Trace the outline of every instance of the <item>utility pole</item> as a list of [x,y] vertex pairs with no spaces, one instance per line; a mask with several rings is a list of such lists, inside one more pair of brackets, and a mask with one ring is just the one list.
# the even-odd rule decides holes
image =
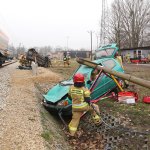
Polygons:
[[91,62],[92,60],[92,34],[95,32],[91,30],[92,31],[88,31],[89,34],[90,32],[91,44]]
[[21,54],[21,43],[19,43],[18,52],[17,51],[18,54],[17,55]]
[[97,50],[99,46],[99,45],[98,41],[99,43],[99,34],[98,33],[94,34],[96,35],[97,43]]

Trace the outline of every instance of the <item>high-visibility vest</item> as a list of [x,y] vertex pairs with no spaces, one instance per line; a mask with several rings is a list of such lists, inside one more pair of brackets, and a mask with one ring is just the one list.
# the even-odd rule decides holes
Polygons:
[[87,88],[83,87],[79,87],[81,88],[77,87],[71,86],[69,90],[69,93],[67,93],[71,96],[72,100],[72,104],[75,106],[83,107],[84,106],[88,104],[84,101],[85,96],[86,97],[90,97],[90,92]]

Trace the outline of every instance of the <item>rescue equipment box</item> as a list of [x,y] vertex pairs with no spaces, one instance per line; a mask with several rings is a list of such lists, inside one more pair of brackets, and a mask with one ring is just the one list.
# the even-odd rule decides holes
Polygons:
[[138,100],[138,96],[137,93],[136,93],[132,91],[121,91],[123,92],[118,92],[118,101],[121,103],[133,104]]

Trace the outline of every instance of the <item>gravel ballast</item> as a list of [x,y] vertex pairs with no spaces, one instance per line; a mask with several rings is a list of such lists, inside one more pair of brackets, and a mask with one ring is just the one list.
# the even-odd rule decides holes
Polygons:
[[42,128],[38,101],[35,95],[35,89],[34,84],[30,78],[28,77],[32,76],[32,75],[31,71],[23,70],[16,69],[19,63],[15,63],[0,69],[0,124],[0,149],[3,150],[41,150],[45,149],[44,146],[44,141],[42,137],[41,136],[43,130]]

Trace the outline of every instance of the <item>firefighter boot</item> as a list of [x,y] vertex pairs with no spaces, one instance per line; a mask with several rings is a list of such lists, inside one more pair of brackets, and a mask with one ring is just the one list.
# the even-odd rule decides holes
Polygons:
[[93,116],[93,120],[95,125],[100,125],[102,123],[101,118],[101,117],[96,114],[96,115]]

